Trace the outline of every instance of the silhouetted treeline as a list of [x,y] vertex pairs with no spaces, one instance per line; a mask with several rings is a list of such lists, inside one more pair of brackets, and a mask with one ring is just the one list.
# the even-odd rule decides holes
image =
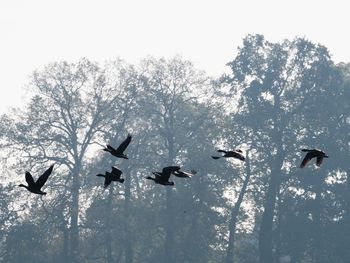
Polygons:
[[[350,148],[350,64],[334,64],[326,47],[301,38],[275,43],[270,42],[261,35],[248,35],[228,65],[230,72],[217,79],[210,78],[181,57],[169,59],[144,58],[138,65],[131,65],[120,59],[101,64],[85,59],[75,62],[56,62],[34,72],[28,82],[28,87],[34,95],[26,106],[1,116],[0,123],[1,166],[0,205],[0,263],[80,262],[115,263],[147,262],[174,263],[180,262],[271,263],[283,262],[306,263],[350,262],[350,244]],[[144,178],[168,165],[180,165],[186,170],[196,169],[197,173],[192,178],[175,179],[175,186],[158,185]],[[46,196],[33,195],[17,185],[24,181],[25,170],[37,176],[53,163],[54,169],[44,188]],[[299,168],[303,155],[302,148],[321,148],[330,156],[318,168],[311,162],[304,169]],[[102,150],[107,144],[116,145],[125,139],[128,133],[132,134],[132,141],[126,150],[128,161],[117,159]],[[124,184],[113,182],[105,189],[98,175],[110,170],[114,165],[123,171]],[[235,150],[241,148],[246,161],[226,159],[211,159],[218,149]]]

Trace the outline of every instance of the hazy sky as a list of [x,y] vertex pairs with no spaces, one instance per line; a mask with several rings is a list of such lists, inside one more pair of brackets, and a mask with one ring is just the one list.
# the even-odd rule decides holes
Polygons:
[[347,28],[350,24],[349,7],[347,1],[334,0],[330,1],[316,0],[184,0],[116,0],[112,1],[100,0],[93,1],[83,0],[1,0],[0,5],[0,92],[0,114],[10,106],[18,106],[23,102],[22,98],[24,94],[23,88],[28,81],[28,76],[37,68],[41,67],[49,62],[61,60],[75,61],[84,56],[101,62],[118,56],[131,63],[136,63],[147,55],[171,57],[178,54],[194,62],[195,66],[206,71],[209,75],[217,76],[226,70],[225,64],[234,58],[237,46],[241,45],[242,38],[250,33],[264,34],[269,41],[280,41],[286,38],[292,39],[298,35],[327,46],[336,62],[350,62],[350,39]]

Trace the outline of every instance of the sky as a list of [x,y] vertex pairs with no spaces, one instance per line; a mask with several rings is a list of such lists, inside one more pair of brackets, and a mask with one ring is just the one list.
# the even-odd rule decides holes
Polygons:
[[141,59],[149,56],[170,58],[177,55],[192,61],[196,68],[206,71],[208,75],[216,77],[227,71],[226,63],[232,60],[244,37],[248,34],[263,34],[267,40],[277,42],[299,36],[324,45],[328,48],[335,62],[350,62],[350,38],[348,34],[348,24],[350,26],[349,5],[346,0],[227,0],[117,0],[112,1],[102,0],[1,0],[0,8],[0,114],[7,112],[10,107],[21,107],[28,98],[26,88],[31,73],[51,62],[64,60],[73,62],[83,57],[100,62],[118,57],[125,59],[129,63],[137,64]]

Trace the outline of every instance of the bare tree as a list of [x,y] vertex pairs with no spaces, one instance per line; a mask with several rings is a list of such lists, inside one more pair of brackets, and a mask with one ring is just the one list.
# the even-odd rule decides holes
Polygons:
[[101,69],[96,63],[83,59],[75,63],[62,62],[50,64],[40,71],[33,73],[31,85],[34,95],[26,109],[18,112],[13,116],[3,116],[0,128],[5,139],[2,146],[9,150],[10,156],[16,156],[18,165],[23,169],[40,169],[48,163],[57,163],[59,168],[50,179],[49,186],[62,186],[67,189],[65,199],[69,200],[69,248],[70,262],[79,262],[79,198],[81,185],[85,175],[81,172],[86,170],[89,159],[94,153],[94,143],[109,129],[111,121],[118,115],[119,104],[123,104],[123,91],[116,82],[110,83],[105,69]]

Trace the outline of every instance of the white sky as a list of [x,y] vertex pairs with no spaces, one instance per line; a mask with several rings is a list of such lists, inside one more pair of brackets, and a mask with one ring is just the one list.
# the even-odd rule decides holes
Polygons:
[[209,75],[218,76],[226,70],[225,64],[234,58],[237,46],[241,45],[243,37],[250,33],[261,33],[270,41],[280,41],[286,38],[292,39],[296,36],[303,36],[315,42],[325,45],[330,51],[335,62],[350,62],[350,38],[348,34],[348,28],[350,24],[349,5],[346,0],[218,0],[116,0],[112,1],[102,0],[92,1],[83,0],[0,0],[0,114],[5,112],[9,106],[21,106],[25,92],[23,88],[28,81],[28,76],[37,68],[41,67],[49,62],[61,60],[75,61],[83,56],[101,62],[118,56],[131,63],[136,63],[147,55],[171,57],[178,54],[194,62],[195,66],[206,71]]

